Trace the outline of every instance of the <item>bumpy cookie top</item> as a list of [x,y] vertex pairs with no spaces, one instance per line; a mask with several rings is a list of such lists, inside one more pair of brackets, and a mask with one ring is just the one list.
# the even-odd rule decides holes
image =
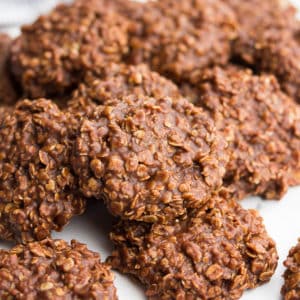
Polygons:
[[166,97],[158,99],[147,97],[134,97],[128,96],[121,99],[108,101],[105,105],[97,106],[92,116],[82,120],[73,155],[73,167],[80,178],[81,191],[89,197],[105,198],[106,203],[112,213],[123,218],[155,222],[159,219],[169,219],[185,213],[187,208],[196,206],[206,201],[210,196],[211,192],[220,187],[228,157],[226,150],[226,144],[223,138],[217,134],[212,119],[200,109],[195,107],[184,98],[180,98],[175,101]]
[[2,108],[3,112],[0,117],[0,239],[12,239],[24,242],[37,239],[42,239],[49,236],[51,230],[59,230],[69,221],[72,216],[83,212],[85,205],[85,200],[79,194],[77,180],[71,170],[69,161],[71,146],[67,131],[68,119],[67,115],[62,112],[50,101],[41,99],[34,101],[26,100],[18,103],[15,109],[9,108]]
[[235,15],[228,6],[221,1],[217,0],[187,0],[183,1],[171,0],[164,1],[150,1],[132,15],[136,22],[136,29],[134,34],[131,34],[130,47],[131,45],[130,62],[136,63],[145,62],[150,64],[152,68],[175,79],[181,80],[187,76],[193,70],[217,64],[226,64],[230,56],[230,46],[231,40],[236,36],[236,24]]
[[[263,73],[270,73],[275,75],[284,91],[294,98],[298,103],[300,100],[300,70],[299,63],[300,55],[299,32],[299,21],[296,17],[297,10],[286,1],[277,0],[273,1],[263,0],[251,0],[247,1],[229,0],[225,1],[235,12],[239,21],[239,32],[238,37],[234,43],[232,48],[234,57],[252,67],[257,71]],[[252,9],[255,7],[259,7],[259,9]]]
[[159,99],[165,97],[170,97],[173,99],[177,99],[178,97],[182,97],[177,86],[171,81],[150,70],[148,66],[144,65],[131,66],[123,64],[116,64],[112,63],[102,67],[95,68],[87,73],[83,81],[78,88],[73,94],[72,98],[67,105],[67,110],[73,114],[79,115],[80,117],[92,115],[97,105],[103,104],[112,99],[121,99],[126,96],[132,97],[132,99],[145,96],[152,97]]
[[112,300],[117,299],[116,290],[113,283],[114,277],[108,266],[100,262],[100,255],[87,249],[86,245],[73,240],[70,245],[66,242],[62,240],[54,240],[48,239],[41,242],[36,242],[25,245],[19,245],[8,251],[0,250],[0,299],[7,299],[15,298],[20,299],[40,299],[53,300],[72,299],[76,300],[83,299]]
[[34,24],[23,27],[21,36],[17,39],[13,47],[13,53],[12,60],[14,73],[21,83],[25,93],[34,98],[62,94],[75,86],[81,79],[84,73],[90,66],[101,65],[110,61],[119,62],[124,54],[128,52],[128,38],[127,34],[128,22],[114,11],[106,5],[106,0],[101,1],[99,0],[92,5],[87,1],[78,1],[71,5],[58,5],[50,14],[40,17]]
[[143,64],[134,66],[119,64],[113,64],[113,63],[101,68],[94,68],[93,71],[88,72],[85,78],[84,83],[79,91],[80,95],[90,98],[99,104],[104,104],[107,100],[120,98],[124,96],[146,96],[156,98],[168,97],[175,98],[181,97],[177,86],[171,81],[150,70],[149,67]]
[[270,279],[275,270],[278,258],[274,242],[268,236],[263,225],[262,220],[255,211],[242,209],[236,201],[214,196],[203,206],[193,211],[187,218],[166,224],[150,224],[132,221],[122,221],[116,225],[110,236],[115,245],[115,249],[109,260],[114,268],[133,275],[146,285],[147,289],[146,294],[151,299],[239,299],[245,289],[252,288]]
[[235,67],[230,67],[223,69],[217,67],[202,72],[191,78],[192,85],[199,96],[193,103],[202,107],[210,113],[218,129],[222,131],[230,146],[231,156],[224,181],[229,185],[233,184],[241,199],[247,193],[262,195],[268,198],[277,198],[282,196],[289,185],[300,183],[300,157],[299,153],[300,141],[300,109],[294,101],[281,91],[276,79],[270,75],[255,76],[248,70],[239,69]]

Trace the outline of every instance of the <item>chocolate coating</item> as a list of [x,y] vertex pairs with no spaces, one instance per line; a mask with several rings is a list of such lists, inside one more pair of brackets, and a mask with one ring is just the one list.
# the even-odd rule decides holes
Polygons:
[[75,299],[112,300],[117,299],[116,290],[113,283],[114,277],[109,266],[101,262],[98,254],[87,249],[86,245],[80,243],[74,240],[69,244],[62,240],[55,240],[47,239],[40,242],[35,242],[24,245],[18,245],[8,251],[0,250],[0,298],[4,300],[13,299],[41,299],[50,300]]
[[142,65],[130,66],[122,64],[110,64],[102,68],[95,69],[87,74],[85,81],[80,91],[82,96],[90,98],[95,102],[99,104],[105,104],[105,101],[121,98],[125,96],[146,96],[156,98],[170,97],[172,99],[180,97],[180,93],[176,85],[171,81],[150,70],[146,65]]
[[290,5],[287,1],[249,0],[250,1],[225,0],[235,12],[239,21],[239,33],[238,38],[235,42],[233,48],[234,57],[250,66],[259,73],[270,73],[276,76],[283,90],[297,101],[300,102],[300,69],[299,65],[300,53],[299,34],[300,24],[296,17],[296,9]]
[[230,58],[231,50],[230,45],[232,40],[236,34],[236,24],[235,15],[228,6],[221,1],[217,0],[187,0],[183,1],[171,0],[166,0],[162,1],[147,1],[137,12],[133,13],[133,18],[136,23],[136,29],[131,35],[130,43],[131,49],[129,59],[131,63],[139,63],[144,62],[149,64],[151,68],[175,80],[181,80],[189,76],[189,73],[195,70],[218,64],[226,64]]
[[173,101],[168,97],[157,99],[146,97],[128,97],[116,100],[112,100],[105,105],[96,107],[94,114],[87,119],[82,120],[73,155],[73,167],[80,180],[81,191],[88,197],[104,198],[107,205],[112,214],[125,219],[143,220],[149,222],[171,219],[185,213],[187,208],[198,206],[207,200],[212,192],[220,187],[228,157],[226,150],[226,144],[221,136],[217,135],[212,120],[199,108],[195,107],[183,98]]
[[93,1],[93,5],[87,1],[76,2],[71,5],[58,5],[50,14],[40,17],[34,24],[23,27],[21,36],[14,43],[12,53],[13,72],[22,85],[25,94],[34,98],[63,94],[69,91],[80,82],[86,70],[97,65],[101,65],[111,61],[116,62],[120,62],[124,54],[128,53],[128,22],[121,16],[106,6],[107,0],[99,1]]
[[244,290],[255,287],[269,280],[276,268],[278,258],[274,242],[267,234],[263,225],[261,218],[255,210],[244,210],[235,200],[214,196],[203,206],[191,212],[187,218],[164,225],[130,221],[122,221],[116,225],[110,236],[115,245],[115,249],[108,261],[118,270],[126,274],[135,275],[145,286],[148,299],[239,299]]
[[70,167],[70,157],[71,143],[68,137],[68,116],[62,112],[51,101],[43,100],[30,101],[26,100],[18,103],[14,109],[10,108],[6,111],[2,108],[3,113],[0,118],[0,238],[25,242],[44,239],[50,235],[51,230],[61,230],[64,225],[69,222],[72,216],[83,213],[85,206],[85,199],[78,193],[78,182]]
[[230,149],[230,159],[226,169],[226,174],[224,180],[225,185],[230,186],[235,193],[237,198],[243,199],[246,195],[260,195],[270,199],[281,198],[289,185],[299,184],[300,180],[300,112],[299,108],[292,99],[282,92],[275,78],[269,75],[255,76],[249,70],[239,69],[235,67],[230,67],[223,69],[217,67],[202,72],[202,75],[193,77],[191,86],[193,87],[191,98],[198,94],[198,99],[193,101],[210,113],[215,122],[216,126],[226,138]]
[[80,117],[92,115],[97,106],[105,104],[112,99],[119,100],[125,97],[130,97],[133,99],[141,97],[153,97],[157,99],[168,97],[175,99],[182,97],[178,88],[173,82],[161,76],[157,73],[152,71],[145,65],[141,65],[131,66],[123,64],[116,64],[112,63],[100,68],[95,68],[87,73],[83,82],[73,94],[72,98],[67,105],[67,110],[73,114],[79,115]]

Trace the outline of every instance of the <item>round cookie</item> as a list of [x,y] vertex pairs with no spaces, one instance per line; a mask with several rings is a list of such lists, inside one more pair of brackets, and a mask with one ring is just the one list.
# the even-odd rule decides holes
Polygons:
[[62,240],[55,240],[47,239],[40,242],[35,242],[24,245],[18,245],[8,251],[0,250],[0,299],[43,299],[48,300],[71,299],[112,300],[117,299],[116,290],[114,286],[114,276],[109,266],[101,262],[98,254],[87,249],[86,245],[80,243],[74,240],[69,244]]
[[71,171],[70,160],[71,142],[68,135],[68,115],[60,111],[55,104],[47,100],[40,100],[32,101],[26,100],[18,103],[14,109],[10,108],[6,111],[3,107],[0,120],[0,238],[25,242],[44,239],[50,235],[51,230],[61,230],[64,225],[68,223],[72,216],[83,213],[85,206],[85,199],[79,194],[77,179]]
[[284,261],[284,266],[287,268],[283,276],[284,278],[284,284],[281,290],[281,293],[284,299],[285,300],[296,300],[300,298],[300,290],[299,286],[300,280],[300,240],[299,240],[297,245],[290,250],[287,258],[285,262]]
[[265,282],[269,281],[276,268],[278,258],[274,242],[267,234],[261,218],[255,210],[244,210],[235,200],[223,198],[223,196],[213,196],[205,205],[190,212],[187,218],[177,220],[168,224],[153,224],[131,221],[122,221],[116,225],[110,237],[116,247],[108,261],[112,267],[126,274],[131,274],[140,280],[145,286],[148,299],[239,299],[244,290],[255,287]]
[[277,199],[282,197],[286,191],[288,186],[299,184],[300,180],[300,109],[294,101],[281,91],[276,79],[272,76],[267,75],[257,76],[253,75],[251,71],[228,66],[230,67],[223,69],[217,67],[203,71],[201,75],[193,77],[191,86],[193,87],[190,97],[195,99],[194,93],[198,92],[198,98],[193,103],[202,107],[213,117],[216,126],[226,138],[229,145],[230,155],[229,163],[226,167],[226,174],[224,178],[224,184],[232,188],[237,198],[242,199],[248,195],[260,195],[270,199]]
[[120,62],[122,58],[128,51],[128,24],[127,20],[115,12],[106,5],[106,0],[94,1],[92,6],[88,1],[79,1],[69,5],[58,5],[50,14],[40,17],[34,24],[23,27],[21,36],[15,42],[12,49],[12,58],[13,72],[22,85],[25,94],[33,98],[64,94],[77,86],[86,70],[97,65],[105,64],[108,62]]
[[175,101],[168,97],[157,99],[142,96],[136,97],[127,96],[120,99],[107,101],[105,105],[97,106],[92,116],[82,121],[74,149],[72,160],[73,168],[80,179],[81,190],[85,196],[104,199],[111,213],[116,216],[126,219],[142,220],[148,222],[171,219],[185,213],[188,208],[196,207],[206,201],[210,197],[211,193],[220,187],[228,157],[224,140],[216,131],[212,119],[199,108],[195,107],[184,98],[180,98]]
[[219,64],[223,65],[227,63],[231,54],[231,42],[236,35],[236,24],[235,15],[228,6],[221,1],[217,0],[188,0],[184,1],[170,0],[162,1],[148,1],[132,15],[136,25],[135,30],[131,34],[130,43],[131,49],[128,62],[136,64],[143,62],[149,64],[151,68],[175,80],[179,81],[189,76],[192,71]]

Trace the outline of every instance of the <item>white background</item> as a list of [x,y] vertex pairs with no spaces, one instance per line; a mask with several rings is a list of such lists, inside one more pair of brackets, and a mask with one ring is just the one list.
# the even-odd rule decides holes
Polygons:
[[[283,283],[281,276],[284,271],[282,264],[287,255],[290,248],[295,245],[300,234],[300,187],[291,189],[285,197],[280,202],[274,201],[266,201],[256,198],[249,198],[240,203],[246,208],[254,208],[259,210],[265,221],[265,224],[269,233],[276,242],[278,251],[280,258],[278,267],[276,272],[269,283],[251,291],[247,291],[242,298],[244,300],[280,300],[280,290]],[[54,238],[61,238],[67,240],[76,239],[87,244],[90,249],[100,253],[103,260],[111,253],[112,246],[108,238],[108,234],[111,228],[112,218],[108,215],[104,206],[102,203],[94,202],[90,204],[86,214],[82,216],[74,218],[69,225],[65,228],[63,232],[53,234]],[[0,0],[0,30],[9,32],[13,35],[18,34],[18,24],[29,22],[33,20],[37,15],[50,9],[59,0]],[[131,300],[136,300],[145,299],[143,289],[137,281],[131,278],[116,273],[116,284],[120,300],[126,300],[130,297]],[[0,242],[0,248],[9,248],[12,244]],[[300,9],[300,1],[293,1]]]

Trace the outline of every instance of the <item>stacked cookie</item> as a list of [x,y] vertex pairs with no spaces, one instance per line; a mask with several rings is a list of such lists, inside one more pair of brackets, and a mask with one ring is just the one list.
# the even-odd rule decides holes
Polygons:
[[[257,1],[218,0],[150,1],[143,4],[124,0],[78,0],[70,5],[60,5],[47,15],[39,18],[34,24],[23,27],[21,35],[13,41],[4,36],[0,38],[0,97],[2,105],[0,114],[0,238],[21,243],[13,249],[0,252],[0,298],[7,299],[112,299],[117,298],[110,267],[134,276],[144,284],[148,299],[239,299],[244,291],[269,281],[276,269],[278,257],[275,244],[266,231],[262,219],[256,211],[243,209],[237,201],[254,194],[269,199],[280,199],[289,187],[300,183],[300,109],[298,105],[297,59],[287,51],[298,52],[297,30],[298,26],[293,7],[264,0],[260,10],[256,10]],[[51,239],[51,230],[62,230],[72,217],[83,213],[92,198],[104,202],[109,212],[119,219],[110,235],[115,248],[106,263],[101,263],[99,256],[74,240],[69,246],[65,241]]]

